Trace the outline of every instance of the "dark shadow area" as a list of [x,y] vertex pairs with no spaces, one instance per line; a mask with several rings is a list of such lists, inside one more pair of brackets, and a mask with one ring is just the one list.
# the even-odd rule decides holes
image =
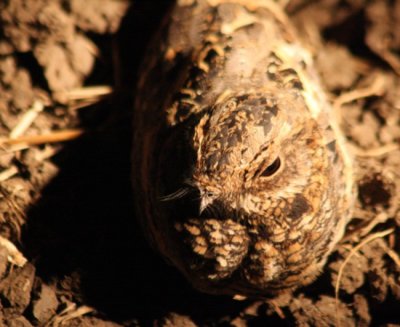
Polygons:
[[383,303],[376,300],[372,302],[370,308],[370,313],[372,318],[371,326],[388,326],[392,325],[395,326],[395,324],[400,324],[400,316],[398,312],[399,310],[399,301],[391,294],[389,294],[387,299]]

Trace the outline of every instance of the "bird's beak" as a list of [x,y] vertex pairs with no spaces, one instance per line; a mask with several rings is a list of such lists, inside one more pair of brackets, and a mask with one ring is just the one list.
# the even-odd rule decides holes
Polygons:
[[199,214],[201,215],[206,208],[210,205],[211,205],[214,200],[214,198],[207,196],[202,196],[201,199],[200,203]]

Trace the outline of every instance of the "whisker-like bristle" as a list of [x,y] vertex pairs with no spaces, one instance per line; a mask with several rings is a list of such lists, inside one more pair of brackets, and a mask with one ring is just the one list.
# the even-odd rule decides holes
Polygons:
[[190,191],[190,189],[186,187],[182,188],[181,188],[174,192],[170,194],[163,196],[160,197],[160,200],[163,201],[170,201],[179,199],[183,197],[189,193]]

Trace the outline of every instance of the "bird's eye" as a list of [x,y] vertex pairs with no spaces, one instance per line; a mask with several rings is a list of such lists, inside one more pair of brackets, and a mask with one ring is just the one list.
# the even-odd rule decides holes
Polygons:
[[260,175],[260,176],[267,177],[272,175],[276,172],[277,172],[281,165],[281,162],[279,157],[277,157],[272,164],[267,167]]

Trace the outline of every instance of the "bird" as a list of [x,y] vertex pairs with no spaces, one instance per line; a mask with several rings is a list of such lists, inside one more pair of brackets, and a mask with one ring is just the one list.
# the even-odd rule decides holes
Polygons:
[[251,296],[275,296],[312,283],[320,274],[329,256],[342,237],[351,215],[355,197],[352,159],[337,118],[314,65],[312,52],[301,42],[296,30],[281,6],[272,0],[178,0],[168,12],[148,48],[138,76],[133,117],[132,178],[137,214],[150,245],[169,263],[176,267],[197,290],[212,294]]

